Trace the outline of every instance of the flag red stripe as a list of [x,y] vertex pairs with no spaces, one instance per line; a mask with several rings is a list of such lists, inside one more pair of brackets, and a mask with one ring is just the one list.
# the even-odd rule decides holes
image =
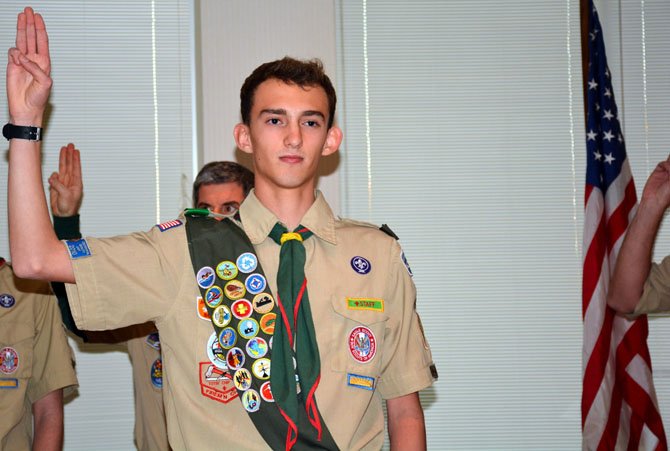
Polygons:
[[628,218],[631,211],[635,206],[637,202],[634,183],[632,179],[627,184],[624,197],[622,201],[610,217],[607,223],[607,227],[608,239],[606,240],[608,244],[608,253],[610,252],[615,244],[625,232],[628,226]]
[[612,310],[608,308],[597,340],[592,353],[587,362],[583,380],[582,399],[582,426],[583,428],[587,416],[596,397],[604,376],[606,367],[608,362],[609,350],[611,345],[612,329],[614,314]]
[[605,234],[604,214],[600,219],[596,233],[588,248],[584,259],[582,287],[582,297],[583,301],[582,312],[582,320],[584,320],[585,315],[599,281],[602,265],[605,255],[607,246],[603,238]]

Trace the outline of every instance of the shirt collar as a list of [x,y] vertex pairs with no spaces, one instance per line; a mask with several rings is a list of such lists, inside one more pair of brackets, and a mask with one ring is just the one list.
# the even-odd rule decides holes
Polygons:
[[[240,207],[240,218],[245,231],[253,244],[258,244],[265,240],[274,226],[279,220],[274,214],[261,203],[255,195],[254,189],[252,190]],[[299,223],[312,231],[319,238],[332,244],[337,244],[335,229],[335,218],[328,204],[320,191],[316,191],[316,199]]]

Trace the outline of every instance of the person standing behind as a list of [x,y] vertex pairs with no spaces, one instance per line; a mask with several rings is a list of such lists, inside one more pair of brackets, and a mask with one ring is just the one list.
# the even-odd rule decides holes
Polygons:
[[[77,328],[70,309],[63,283],[53,283],[54,292],[56,292],[63,321],[67,328],[86,342],[117,343],[121,342],[126,345],[132,365],[135,402],[135,443],[139,451],[169,450],[162,393],[162,365],[159,336],[154,324],[150,322],[110,331],[83,331]],[[193,205],[220,215],[231,215],[235,213],[253,185],[253,173],[243,166],[233,162],[218,161],[208,163],[200,170],[193,184]],[[83,197],[83,181],[81,168],[80,151],[71,143],[60,148],[59,170],[49,176],[50,202],[56,234],[60,240],[81,239],[79,213]]]
[[6,451],[43,450],[61,450],[63,443],[63,390],[73,390],[78,384],[75,373],[73,357],[62,324],[56,301],[47,283],[16,278],[9,264],[0,257],[0,450]]

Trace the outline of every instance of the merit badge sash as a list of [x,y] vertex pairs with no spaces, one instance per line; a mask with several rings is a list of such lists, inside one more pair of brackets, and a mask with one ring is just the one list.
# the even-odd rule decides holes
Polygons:
[[338,450],[337,446],[321,417],[321,440],[318,439],[317,432],[311,424],[304,408],[299,409],[298,438],[290,438],[288,424],[273,399],[270,384],[272,338],[276,321],[281,320],[278,306],[270,289],[251,242],[241,228],[227,218],[219,221],[211,217],[203,217],[200,210],[187,210],[186,230],[190,255],[197,283],[211,320],[217,341],[218,353],[215,357],[228,368],[243,406],[258,431],[272,449],[312,450],[317,449]]

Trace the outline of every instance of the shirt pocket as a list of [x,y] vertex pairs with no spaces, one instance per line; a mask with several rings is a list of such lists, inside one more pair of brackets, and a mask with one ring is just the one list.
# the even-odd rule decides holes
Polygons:
[[[331,298],[332,316],[330,346],[331,367],[333,371],[350,373],[378,378],[382,363],[382,353],[385,331],[389,315],[383,310],[383,299],[353,298],[339,296]],[[360,303],[366,300],[369,306],[361,308],[355,307],[353,303],[358,301]]]
[[35,335],[35,330],[30,324],[21,322],[12,322],[0,321],[0,377],[5,378],[14,378],[26,381],[31,378],[33,370],[33,350]]

